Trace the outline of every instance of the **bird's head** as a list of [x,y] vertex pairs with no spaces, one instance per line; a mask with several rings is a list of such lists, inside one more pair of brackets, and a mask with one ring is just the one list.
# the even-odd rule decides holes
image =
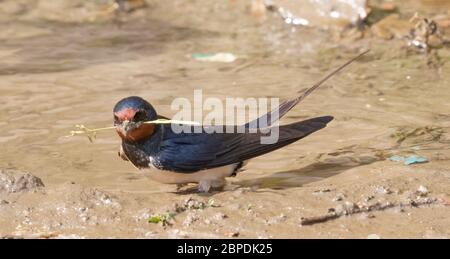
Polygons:
[[118,102],[115,106],[113,110],[114,119],[114,123],[117,132],[122,139],[130,141],[138,141],[147,137],[151,136],[154,132],[155,128],[155,124],[144,124],[145,120],[146,121],[156,120],[158,116],[155,110],[152,105],[140,97],[135,96],[131,96],[123,99]]

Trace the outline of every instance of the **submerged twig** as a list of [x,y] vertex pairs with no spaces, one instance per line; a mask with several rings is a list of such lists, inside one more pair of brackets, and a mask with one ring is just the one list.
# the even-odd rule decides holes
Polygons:
[[351,208],[343,209],[341,210],[331,209],[327,214],[318,216],[301,218],[300,224],[303,226],[326,222],[344,216],[377,211],[383,211],[388,209],[397,208],[413,207],[417,207],[434,204],[437,200],[432,198],[425,198],[427,199],[412,200],[407,203],[392,203],[388,202],[384,204],[376,203],[372,205],[364,206],[358,206],[354,204]]

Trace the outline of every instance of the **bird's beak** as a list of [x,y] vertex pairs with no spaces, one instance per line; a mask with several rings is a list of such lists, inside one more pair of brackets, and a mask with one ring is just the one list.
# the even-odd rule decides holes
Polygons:
[[129,120],[125,120],[121,122],[122,123],[117,125],[117,130],[121,132],[124,136],[128,135],[129,132],[134,130],[138,128],[140,125],[140,123],[137,123]]

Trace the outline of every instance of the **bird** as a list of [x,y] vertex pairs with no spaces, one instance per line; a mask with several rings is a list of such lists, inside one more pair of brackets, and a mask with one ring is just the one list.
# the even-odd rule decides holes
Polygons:
[[[227,177],[235,176],[248,160],[271,152],[293,143],[325,127],[333,120],[333,116],[321,116],[285,125],[275,126],[273,124],[326,81],[368,51],[365,51],[333,71],[321,80],[295,98],[280,103],[277,108],[254,121],[245,124],[245,132],[223,133],[212,132],[207,130],[208,125],[190,125],[190,131],[180,132],[175,132],[170,124],[149,124],[144,122],[168,118],[158,114],[153,106],[140,96],[131,96],[124,98],[117,102],[113,109],[114,126],[122,141],[118,154],[121,158],[130,162],[141,171],[147,172],[151,179],[161,183],[177,185],[177,190],[183,186],[192,183],[197,184],[198,191],[206,193],[213,189],[219,189],[225,186]],[[261,130],[256,122],[262,118],[266,120],[265,128],[278,127],[279,137],[275,143],[263,144],[260,140],[267,132]],[[254,132],[249,131],[253,128]],[[274,116],[277,112],[278,116]]]

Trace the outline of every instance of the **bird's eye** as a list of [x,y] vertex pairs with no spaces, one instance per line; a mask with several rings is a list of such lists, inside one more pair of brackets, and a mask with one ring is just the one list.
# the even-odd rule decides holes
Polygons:
[[146,113],[143,111],[138,111],[134,116],[133,120],[136,121],[144,121],[146,118]]
[[114,124],[118,124],[119,123],[119,119],[115,114],[114,116]]

